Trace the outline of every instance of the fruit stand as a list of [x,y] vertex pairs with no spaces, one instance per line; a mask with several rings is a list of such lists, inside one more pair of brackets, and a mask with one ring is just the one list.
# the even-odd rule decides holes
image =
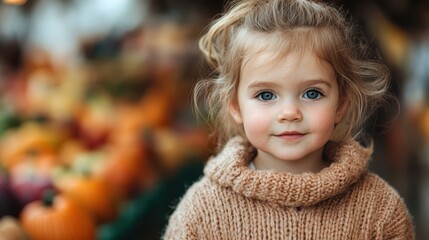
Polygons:
[[0,39],[0,48],[3,52],[0,67],[0,239],[62,239],[158,239],[174,206],[187,187],[201,175],[204,162],[209,155],[212,147],[205,127],[197,124],[190,106],[189,95],[197,76],[193,70],[197,56],[196,39],[203,24],[181,24],[169,18],[155,21],[145,21],[132,29],[117,35],[105,35],[79,39],[78,61],[74,58],[55,59],[44,49],[23,47],[23,43],[14,39]]

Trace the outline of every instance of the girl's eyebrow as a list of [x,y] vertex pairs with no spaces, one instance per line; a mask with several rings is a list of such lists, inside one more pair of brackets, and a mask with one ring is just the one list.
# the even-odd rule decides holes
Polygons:
[[[318,78],[316,79],[304,80],[299,84],[302,85],[308,86],[320,84],[325,85],[330,88],[332,87],[332,83],[329,81],[322,78]],[[273,82],[257,81],[248,85],[247,89],[262,88],[270,88],[278,86],[280,84]]]
[[257,88],[270,88],[278,86],[278,84],[273,82],[266,82],[256,81],[258,82],[254,82],[247,86],[249,87],[246,88],[250,89]]
[[332,86],[331,82],[322,78],[317,78],[319,79],[315,79],[305,80],[301,83],[304,85],[314,85],[321,84],[325,85],[330,88],[331,86],[332,88]]

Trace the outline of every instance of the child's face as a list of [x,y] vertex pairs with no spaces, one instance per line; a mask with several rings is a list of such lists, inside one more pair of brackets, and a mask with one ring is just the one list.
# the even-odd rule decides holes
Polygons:
[[297,161],[301,160],[314,161],[321,161],[323,147],[332,136],[335,124],[339,122],[342,114],[339,110],[339,91],[334,71],[330,64],[320,59],[311,53],[305,53],[301,55],[295,52],[291,52],[277,60],[271,60],[275,52],[265,51],[251,57],[242,68],[242,73],[238,88],[237,102],[232,104],[230,110],[232,116],[237,123],[243,125],[247,138],[258,150],[257,158],[268,161]]

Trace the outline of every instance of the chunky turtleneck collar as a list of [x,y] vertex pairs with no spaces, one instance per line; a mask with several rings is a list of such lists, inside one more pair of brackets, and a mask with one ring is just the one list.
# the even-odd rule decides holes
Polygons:
[[248,166],[255,149],[248,144],[242,137],[235,137],[229,141],[218,155],[209,160],[204,170],[205,175],[210,179],[223,187],[227,187],[244,196],[274,203],[284,206],[298,207],[299,206],[309,206],[334,196],[341,193],[358,180],[362,174],[366,172],[369,158],[372,152],[369,148],[362,147],[359,143],[354,141],[342,144],[331,150],[328,155],[332,163],[328,167],[317,173],[305,173],[299,174],[281,173],[270,171],[259,171],[251,170]]

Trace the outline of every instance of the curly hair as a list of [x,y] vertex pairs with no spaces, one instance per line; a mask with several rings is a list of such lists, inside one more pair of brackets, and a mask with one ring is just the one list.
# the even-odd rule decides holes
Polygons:
[[[290,51],[311,52],[332,65],[335,72],[339,88],[341,102],[347,104],[348,110],[340,123],[335,127],[334,136],[330,139],[336,142],[358,138],[363,130],[363,124],[385,99],[390,82],[389,71],[377,54],[372,54],[367,44],[360,35],[347,13],[341,9],[319,1],[299,0],[242,0],[230,2],[226,12],[211,24],[208,30],[200,39],[199,46],[207,61],[214,69],[214,76],[199,81],[194,90],[194,105],[197,111],[201,113],[201,99],[208,114],[209,121],[214,124],[215,134],[221,144],[233,136],[238,135],[244,136],[242,126],[237,125],[230,115],[229,110],[230,103],[235,100],[241,72],[244,63],[249,54],[268,49],[276,49],[279,58]],[[254,41],[262,37],[265,41]]]

